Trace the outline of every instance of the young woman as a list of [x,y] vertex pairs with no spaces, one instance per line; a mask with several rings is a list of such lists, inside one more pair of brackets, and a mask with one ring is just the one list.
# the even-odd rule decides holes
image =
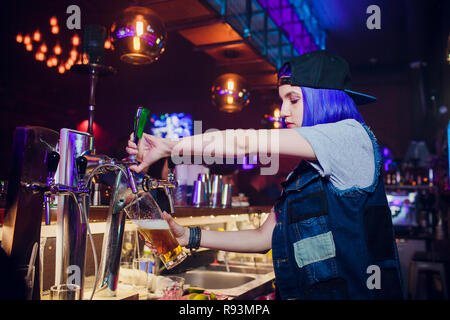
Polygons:
[[[222,232],[180,227],[168,213],[163,215],[180,244],[189,248],[203,247],[236,252],[264,252],[272,248],[273,263],[276,277],[277,296],[282,299],[402,299],[400,270],[390,212],[381,175],[381,162],[375,137],[364,122],[355,105],[373,102],[376,98],[352,91],[348,63],[343,59],[324,51],[315,51],[296,57],[282,67],[279,72],[279,94],[282,101],[281,114],[288,129],[266,130],[263,135],[246,135],[244,131],[237,132],[226,130],[218,133],[224,136],[234,133],[234,139],[230,139],[214,152],[216,157],[257,153],[262,146],[268,146],[269,152],[284,156],[297,157],[300,163],[288,176],[283,184],[283,193],[260,229],[229,232]],[[162,139],[145,134],[139,142],[139,148],[130,140],[127,149],[128,154],[136,154],[141,163],[132,169],[139,172],[158,159],[173,155],[174,150],[183,150],[183,155],[204,155],[213,137],[217,138],[217,132],[175,140]],[[257,136],[260,142],[251,141]],[[266,135],[267,141],[261,141]]]

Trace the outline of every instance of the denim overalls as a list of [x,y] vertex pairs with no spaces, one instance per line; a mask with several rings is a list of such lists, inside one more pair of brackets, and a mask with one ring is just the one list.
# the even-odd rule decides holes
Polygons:
[[294,170],[283,184],[283,192],[275,207],[277,221],[272,238],[272,254],[276,279],[277,297],[281,299],[403,299],[402,283],[397,249],[394,236],[390,209],[388,205],[381,173],[380,172],[381,160],[376,141],[371,131],[365,126],[366,130],[371,138],[375,155],[375,170],[374,181],[369,187],[363,188],[354,187],[343,191],[336,188],[328,180],[321,177],[317,171],[307,161],[302,161]]

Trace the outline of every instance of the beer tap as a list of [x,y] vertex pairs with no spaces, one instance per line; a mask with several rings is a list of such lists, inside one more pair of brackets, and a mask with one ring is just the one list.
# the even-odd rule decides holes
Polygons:
[[87,159],[83,156],[77,158],[76,160],[78,176],[78,182],[77,186],[71,186],[55,183],[55,176],[60,160],[59,152],[53,151],[47,154],[45,162],[47,166],[48,175],[46,185],[38,182],[28,183],[22,183],[22,187],[27,191],[35,194],[38,193],[42,193],[44,197],[45,219],[45,224],[50,226],[51,218],[50,208],[52,196],[59,195],[71,195],[76,197],[89,195],[89,190],[86,186],[84,179],[87,165]]

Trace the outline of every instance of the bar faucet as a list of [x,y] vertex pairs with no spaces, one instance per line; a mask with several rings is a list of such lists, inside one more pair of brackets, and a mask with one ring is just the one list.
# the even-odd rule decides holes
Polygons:
[[61,184],[55,182],[55,174],[57,170],[60,158],[59,152],[54,151],[47,153],[46,162],[48,171],[47,184],[37,183],[22,183],[22,186],[26,191],[34,193],[41,193],[44,195],[45,217],[45,224],[50,225],[51,214],[50,211],[50,207],[52,196],[61,195],[70,195],[77,198],[81,196],[89,196],[89,191],[84,182],[84,176],[87,164],[87,159],[82,156],[77,158],[76,160],[78,171],[78,186],[72,186]]

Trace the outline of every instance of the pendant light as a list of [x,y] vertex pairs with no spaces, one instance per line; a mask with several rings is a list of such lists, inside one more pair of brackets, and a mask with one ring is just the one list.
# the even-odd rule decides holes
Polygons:
[[121,60],[127,63],[138,65],[142,65],[149,64],[158,60],[162,53],[164,52],[167,39],[167,33],[163,22],[154,11],[148,8],[140,6],[131,6],[124,10],[116,23],[114,23],[111,29],[114,45],[119,51]]

